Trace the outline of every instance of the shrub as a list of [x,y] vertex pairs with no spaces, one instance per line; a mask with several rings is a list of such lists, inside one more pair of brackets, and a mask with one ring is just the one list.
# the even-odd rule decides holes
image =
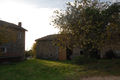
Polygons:
[[25,51],[25,58],[32,57],[33,57],[33,55],[32,50],[28,50],[30,51]]
[[84,56],[84,55],[76,57],[73,59],[73,63],[78,64],[84,64],[93,63],[97,62],[97,59]]

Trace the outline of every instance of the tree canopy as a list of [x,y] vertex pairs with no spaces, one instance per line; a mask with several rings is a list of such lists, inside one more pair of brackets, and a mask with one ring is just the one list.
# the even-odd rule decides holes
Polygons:
[[[75,0],[74,3],[68,2],[65,10],[55,11],[55,15],[56,14],[53,18],[53,20],[54,26],[60,30],[60,34],[65,35],[61,37],[60,36],[59,43],[60,44],[67,46],[78,47],[82,48],[87,49],[88,52],[92,50],[94,48],[101,49],[104,45],[107,41],[107,43],[111,43],[111,41],[113,41],[117,39],[119,39],[120,34],[120,5],[116,3],[113,4],[109,2],[101,2],[98,0]],[[118,34],[119,36],[117,36]]]

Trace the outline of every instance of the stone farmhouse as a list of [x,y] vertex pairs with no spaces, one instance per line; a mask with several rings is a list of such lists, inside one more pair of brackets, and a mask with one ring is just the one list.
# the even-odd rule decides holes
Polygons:
[[[24,58],[25,44],[25,31],[28,31],[22,27],[22,23],[20,22],[19,21],[18,25],[4,21],[1,21],[0,19],[0,27],[6,27],[10,29],[8,30],[12,30],[14,33],[15,34],[16,34],[16,37],[14,43],[13,41],[9,42],[11,41],[1,44],[0,45],[0,59],[6,59],[4,60],[9,59],[14,59],[23,60]],[[10,37],[14,37],[14,35],[12,36]]]
[[[83,53],[82,49],[78,48],[74,48],[71,50],[67,48],[61,48],[55,45],[54,42],[56,40],[57,36],[57,34],[53,34],[55,35],[50,35],[40,38],[36,40],[36,57],[39,58],[44,59],[59,60],[69,60],[74,58],[74,57],[82,55]],[[107,53],[112,50],[118,58],[119,56],[120,58],[120,39],[116,38],[116,36],[114,36],[114,40],[113,40],[109,43],[110,42],[106,42],[106,43],[102,49],[101,49],[99,53],[100,53],[100,57],[102,58],[106,57],[106,53]]]
[[56,43],[54,41],[56,40],[57,36],[57,34],[53,34],[55,35],[50,35],[37,39],[36,42],[37,46],[36,44],[36,57],[39,58],[45,59],[58,60],[67,60],[68,59],[69,60],[75,57],[80,55],[81,54],[81,50],[79,48],[75,48],[72,50],[71,50],[67,48],[61,48],[57,46],[53,43]]

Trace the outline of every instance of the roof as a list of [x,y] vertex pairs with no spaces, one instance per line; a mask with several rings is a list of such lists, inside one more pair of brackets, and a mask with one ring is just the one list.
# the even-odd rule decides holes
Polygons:
[[36,41],[47,41],[56,40],[58,35],[59,34],[54,34],[52,35],[48,35],[44,37],[34,40]]
[[5,26],[13,28],[23,30],[28,31],[22,27],[19,26],[15,24],[4,21],[0,20],[0,26],[4,26],[7,25]]

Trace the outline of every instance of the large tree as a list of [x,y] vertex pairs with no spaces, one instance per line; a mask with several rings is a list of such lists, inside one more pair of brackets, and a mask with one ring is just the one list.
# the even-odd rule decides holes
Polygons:
[[106,42],[110,42],[114,40],[112,39],[116,39],[117,35],[116,37],[113,36],[119,34],[120,28],[120,9],[120,5],[116,3],[117,4],[112,4],[108,2],[101,2],[98,0],[75,0],[74,3],[68,2],[67,4],[67,8],[64,10],[59,11],[55,11],[56,15],[56,16],[53,17],[53,20],[54,26],[60,30],[60,34],[62,35],[59,39],[59,44],[66,46],[73,47],[79,47],[85,49],[86,53],[88,53],[93,49],[101,49],[104,45]]

